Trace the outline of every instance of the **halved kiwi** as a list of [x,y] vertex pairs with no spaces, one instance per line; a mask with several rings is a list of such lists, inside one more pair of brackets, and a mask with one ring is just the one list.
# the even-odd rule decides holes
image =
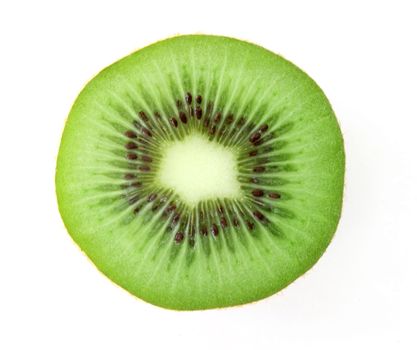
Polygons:
[[62,138],[57,164],[56,185],[60,212],[70,235],[101,271],[112,280],[133,294],[153,304],[172,309],[205,309],[241,304],[261,299],[282,289],[310,268],[321,256],[335,232],[341,211],[344,176],[344,154],[342,137],[336,118],[324,94],[311,78],[287,60],[258,46],[226,37],[193,35],[175,37],[152,45],[127,56],[99,73],[83,90],[72,107]]

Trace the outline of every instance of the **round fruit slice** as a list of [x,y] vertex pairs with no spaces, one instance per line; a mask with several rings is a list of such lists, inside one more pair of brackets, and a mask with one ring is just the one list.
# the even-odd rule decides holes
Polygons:
[[310,268],[321,256],[335,232],[341,211],[344,173],[344,153],[342,136],[335,116],[325,96],[311,78],[285,59],[255,45],[229,38],[197,35],[172,38],[139,50],[102,71],[85,87],[72,107],[62,138],[57,164],[56,183],[59,208],[67,229],[74,240],[104,274],[131,293],[153,304],[174,309],[204,309],[242,304],[266,297],[282,289]]

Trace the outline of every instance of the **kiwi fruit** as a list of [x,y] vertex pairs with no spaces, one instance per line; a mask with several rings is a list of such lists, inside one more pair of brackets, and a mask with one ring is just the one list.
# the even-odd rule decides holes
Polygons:
[[323,253],[334,235],[341,214],[345,162],[343,140],[339,126],[328,100],[313,80],[289,61],[259,46],[231,38],[205,35],[186,35],[161,41],[135,52],[104,69],[85,86],[73,105],[64,129],[57,161],[56,188],[59,210],[69,234],[101,272],[132,294],[150,303],[170,309],[185,310],[217,308],[242,304],[262,299],[279,291],[312,267]]

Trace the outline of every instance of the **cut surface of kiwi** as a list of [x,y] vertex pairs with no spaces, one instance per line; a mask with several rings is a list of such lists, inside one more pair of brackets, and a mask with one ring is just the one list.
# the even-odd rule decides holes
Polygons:
[[248,303],[276,293],[312,267],[323,253],[335,232],[341,212],[344,177],[344,152],[341,132],[328,100],[313,80],[287,60],[258,46],[231,38],[201,35],[174,37],[141,49],[106,68],[87,84],[72,107],[63,134],[57,162],[56,185],[59,210],[71,237],[106,276],[139,298],[165,308],[186,310],[216,308]]

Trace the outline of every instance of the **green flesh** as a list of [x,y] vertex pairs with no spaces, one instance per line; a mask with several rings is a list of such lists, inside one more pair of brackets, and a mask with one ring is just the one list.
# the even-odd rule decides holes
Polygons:
[[[285,59],[257,46],[229,38],[199,35],[177,37],[154,44],[130,55],[102,71],[82,91],[71,110],[62,139],[57,163],[56,184],[59,209],[70,235],[101,271],[112,280],[133,294],[153,304],[172,309],[203,309],[236,305],[261,299],[282,289],[310,268],[323,253],[335,232],[341,211],[344,173],[343,140],[334,114],[325,96],[311,78]],[[203,174],[191,171],[202,162],[192,158],[192,154],[204,156],[214,169],[207,167]],[[180,121],[180,112],[187,116],[187,124]],[[263,143],[258,144],[254,136],[258,131]],[[262,197],[253,196],[253,190],[262,190]],[[188,105],[185,98],[189,92],[193,101]],[[197,107],[202,111],[201,119],[197,118]],[[269,126],[266,131],[259,132],[263,125]],[[218,111],[222,116],[215,121]]]

